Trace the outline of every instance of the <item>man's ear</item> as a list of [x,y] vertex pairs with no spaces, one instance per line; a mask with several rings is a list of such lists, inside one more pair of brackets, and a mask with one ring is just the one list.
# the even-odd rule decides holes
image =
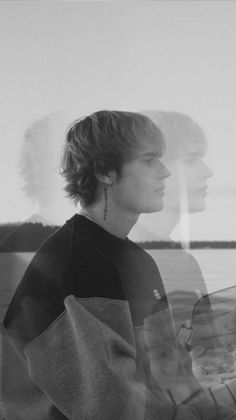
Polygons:
[[96,176],[99,181],[103,184],[108,185],[112,185],[112,184],[114,180],[114,175],[113,171],[108,172],[106,175],[105,175],[98,173],[96,173]]

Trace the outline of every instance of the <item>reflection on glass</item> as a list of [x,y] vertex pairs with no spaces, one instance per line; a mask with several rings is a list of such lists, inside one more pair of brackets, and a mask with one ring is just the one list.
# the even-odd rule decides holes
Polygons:
[[210,294],[202,298],[195,304],[192,316],[192,323],[191,354],[193,362],[193,371],[196,378],[203,387],[210,392],[212,398],[223,404],[234,407],[236,406],[236,287],[231,287]]

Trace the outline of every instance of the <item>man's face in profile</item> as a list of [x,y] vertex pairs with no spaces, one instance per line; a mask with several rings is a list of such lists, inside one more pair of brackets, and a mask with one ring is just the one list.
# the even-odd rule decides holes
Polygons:
[[162,210],[163,206],[163,199],[165,192],[165,179],[170,175],[169,171],[160,159],[160,153],[158,144],[150,142],[143,142],[142,147],[137,147],[137,151],[131,160],[123,164],[121,174],[121,178],[114,183],[110,189],[110,193],[117,206],[124,212],[130,212],[138,215],[142,213],[148,213]]
[[191,145],[191,147],[187,148],[181,152],[179,154],[176,158],[171,160],[165,159],[164,160],[172,175],[166,182],[166,194],[164,208],[179,212],[181,205],[181,200],[186,200],[187,202],[188,212],[192,213],[204,210],[206,206],[207,184],[207,179],[213,174],[204,161],[204,152],[203,148]]

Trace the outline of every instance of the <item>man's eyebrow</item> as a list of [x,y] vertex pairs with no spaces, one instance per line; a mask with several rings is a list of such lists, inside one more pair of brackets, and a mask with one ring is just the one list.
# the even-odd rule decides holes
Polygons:
[[188,157],[202,157],[206,154],[202,151],[194,151],[192,152],[187,152],[185,156]]
[[139,157],[155,157],[153,158],[157,157],[160,157],[161,155],[161,153],[148,151],[147,152],[143,152],[138,154]]

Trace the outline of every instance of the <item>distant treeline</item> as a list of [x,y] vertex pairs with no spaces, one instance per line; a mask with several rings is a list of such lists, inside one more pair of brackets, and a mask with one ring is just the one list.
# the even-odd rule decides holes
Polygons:
[[[16,223],[0,224],[0,252],[35,252],[43,242],[60,227],[58,226],[45,226],[40,223],[33,223],[30,222],[26,223]],[[221,249],[224,248],[236,248],[236,241],[192,241],[190,245],[190,249],[207,248]],[[168,241],[147,241],[143,242],[138,242],[140,246],[146,249],[181,249],[182,247],[180,242]]]
[[[193,249],[204,249],[202,248],[209,249],[207,248],[214,249],[221,249],[225,248],[227,249],[236,248],[236,241],[194,241],[190,242],[190,248]],[[140,242],[138,243],[142,248],[147,249],[181,249],[182,247],[181,243],[177,241],[144,241],[145,242]]]
[[58,226],[45,226],[40,223],[24,223],[23,224],[17,223],[12,224],[12,223],[5,224],[0,225],[0,252],[31,252],[36,251],[43,242],[54,232],[60,227]]

